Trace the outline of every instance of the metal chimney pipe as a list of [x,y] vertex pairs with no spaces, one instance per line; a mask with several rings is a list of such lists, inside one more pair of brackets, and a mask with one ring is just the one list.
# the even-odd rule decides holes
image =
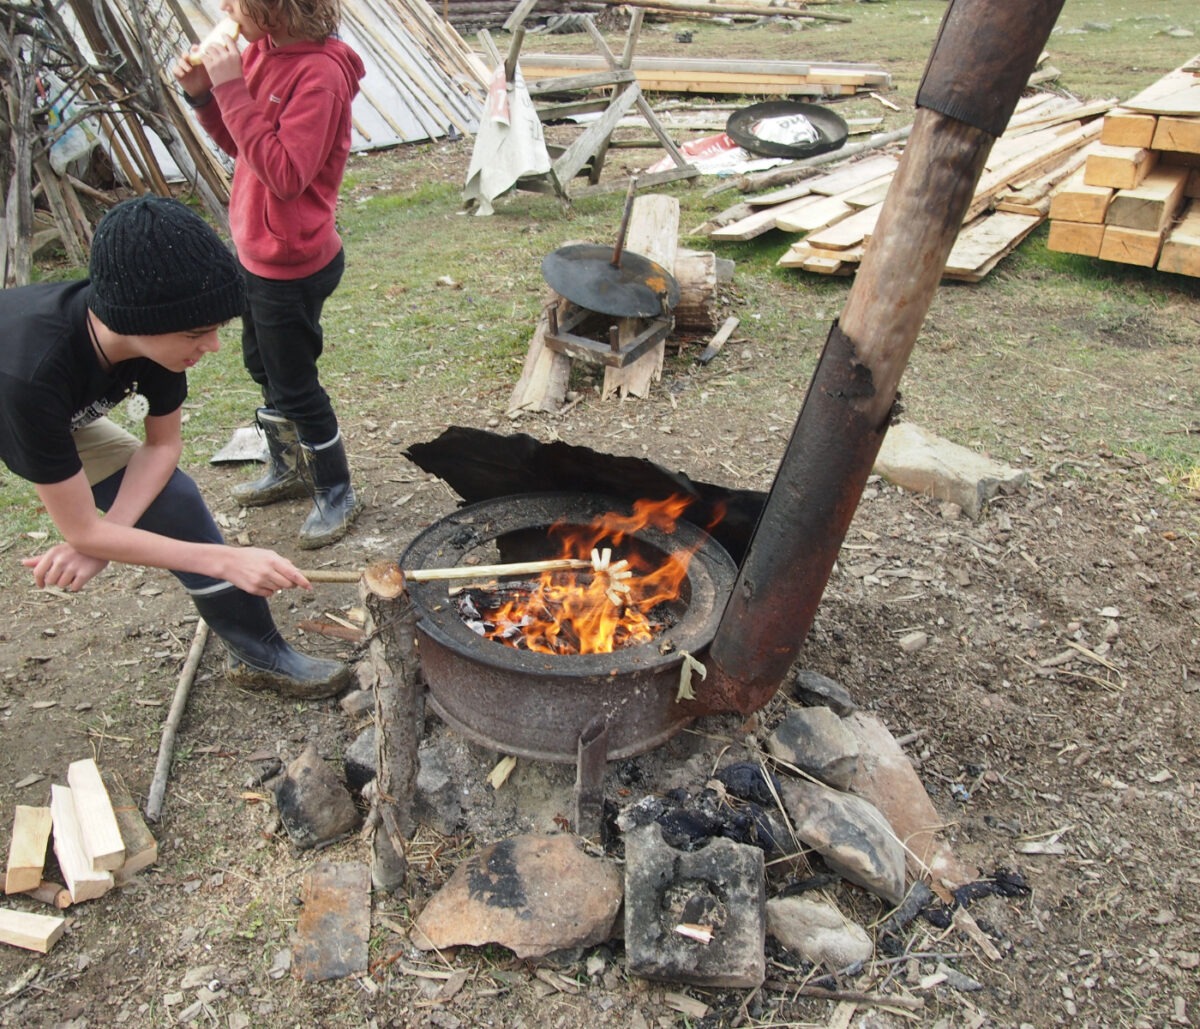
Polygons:
[[699,692],[705,710],[751,713],[767,703],[782,684],[806,637],[897,403],[898,386],[994,140],[1003,133],[1065,0],[951,0],[919,88],[912,132],[841,316],[832,327],[771,490],[706,659],[708,675]]

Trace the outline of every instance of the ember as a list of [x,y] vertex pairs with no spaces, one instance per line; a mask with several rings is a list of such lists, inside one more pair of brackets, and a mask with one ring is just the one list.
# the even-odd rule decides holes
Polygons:
[[605,513],[582,525],[559,521],[549,527],[548,536],[559,541],[563,558],[593,554],[594,569],[579,572],[547,571],[537,581],[467,588],[457,598],[459,614],[470,628],[484,637],[518,649],[550,654],[597,654],[648,643],[676,623],[675,609],[695,547],[673,551],[652,567],[644,554],[634,547],[625,552],[619,549],[633,534],[649,526],[671,535],[690,499],[676,496],[660,501],[636,501],[631,514]]

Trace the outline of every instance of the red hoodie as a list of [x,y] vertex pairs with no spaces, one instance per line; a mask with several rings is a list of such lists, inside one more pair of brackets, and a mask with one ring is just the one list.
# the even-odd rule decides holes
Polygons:
[[235,159],[230,208],[230,227],[240,260],[247,270],[263,278],[289,280],[307,277],[330,262],[342,246],[335,224],[336,205],[351,142],[351,105],[366,70],[359,56],[346,43],[332,37],[320,42],[300,42],[276,48],[266,38],[249,44],[242,56],[244,78],[231,80],[212,89],[216,102],[197,109],[199,120],[221,149]]

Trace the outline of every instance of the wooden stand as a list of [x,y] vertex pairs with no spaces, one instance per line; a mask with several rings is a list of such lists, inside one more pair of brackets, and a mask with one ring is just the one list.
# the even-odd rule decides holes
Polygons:
[[[640,8],[633,13],[621,57],[614,55],[589,16],[583,23],[608,68],[604,71],[545,79],[527,84],[529,95],[534,99],[579,91],[587,95],[582,99],[554,103],[537,109],[542,122],[585,113],[603,112],[575,141],[565,148],[548,146],[553,162],[549,173],[517,179],[516,188],[534,192],[553,193],[568,202],[572,197],[624,189],[628,184],[627,178],[600,186],[600,179],[612,134],[624,116],[636,108],[676,165],[666,172],[638,177],[642,187],[698,176],[699,172],[677,148],[644,97],[631,64],[644,13]],[[504,64],[506,79],[511,82],[524,38],[523,21],[535,4],[525,0],[506,24],[514,33]],[[501,57],[486,30],[478,37],[497,65]],[[572,181],[586,171],[589,186],[573,190]],[[590,95],[602,89],[612,89],[607,97]]]

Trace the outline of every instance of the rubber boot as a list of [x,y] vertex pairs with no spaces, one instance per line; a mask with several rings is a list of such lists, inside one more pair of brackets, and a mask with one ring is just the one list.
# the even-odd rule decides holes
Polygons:
[[344,446],[340,432],[329,443],[315,446],[304,444],[303,473],[308,481],[314,505],[299,531],[298,544],[301,549],[314,549],[326,546],[343,538],[363,507],[354,494]]
[[232,683],[250,688],[274,691],[282,697],[311,700],[326,698],[342,692],[348,685],[351,673],[349,666],[336,660],[309,657],[293,649],[281,636],[274,622],[267,600],[233,587],[215,593],[192,596],[196,609],[211,629],[222,641],[228,654],[227,677]]
[[274,409],[263,407],[256,411],[256,420],[265,437],[268,451],[267,469],[264,475],[256,481],[237,485],[230,491],[234,500],[244,506],[262,506],[286,499],[307,496],[308,490],[298,468],[300,457],[300,441],[294,424]]

